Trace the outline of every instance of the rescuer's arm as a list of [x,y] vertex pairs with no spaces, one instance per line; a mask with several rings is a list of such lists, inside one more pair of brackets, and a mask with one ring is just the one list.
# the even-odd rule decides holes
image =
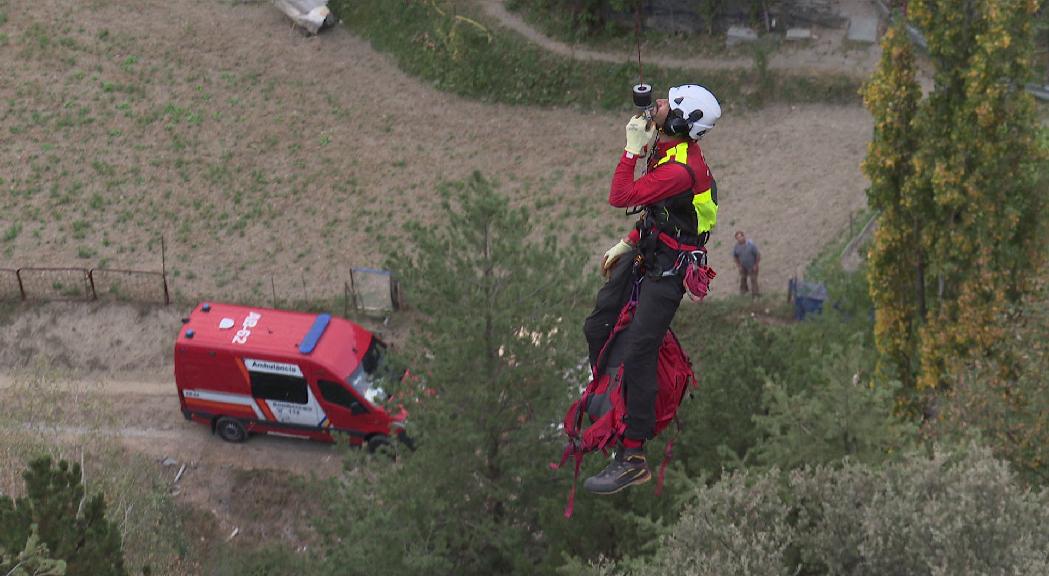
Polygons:
[[637,157],[624,152],[621,156],[613,176],[608,200],[611,206],[624,208],[652,204],[687,190],[691,187],[691,178],[687,169],[684,165],[674,162],[667,163],[656,168],[635,181],[634,174],[637,161]]

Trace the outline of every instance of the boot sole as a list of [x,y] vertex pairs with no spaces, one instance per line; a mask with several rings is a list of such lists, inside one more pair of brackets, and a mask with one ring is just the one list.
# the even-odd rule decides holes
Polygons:
[[584,487],[590,492],[596,495],[612,495],[620,492],[629,487],[644,484],[651,480],[651,472],[646,469],[646,473],[642,476],[610,491],[598,491]]

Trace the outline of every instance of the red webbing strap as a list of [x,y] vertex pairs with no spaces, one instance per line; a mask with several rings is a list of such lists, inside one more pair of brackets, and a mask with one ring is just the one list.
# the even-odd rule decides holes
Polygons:
[[574,508],[575,493],[583,457],[583,453],[575,441],[571,441],[566,446],[559,463],[550,463],[549,468],[556,471],[561,468],[568,459],[569,455],[573,455],[575,460],[573,481],[569,493],[568,499],[564,513],[564,518],[571,518]]
[[573,444],[570,441],[565,447],[561,459],[557,464],[553,462],[549,463],[549,469],[553,471],[559,470],[561,466],[563,466],[571,452]]
[[577,484],[582,460],[583,456],[582,452],[579,448],[575,448],[573,452],[574,452],[575,461],[573,481],[569,494],[568,501],[564,513],[564,518],[571,518],[574,511],[574,503]]
[[655,492],[657,496],[661,495],[665,476],[666,469],[672,457],[673,453],[672,447],[677,435],[675,433],[675,437],[670,439],[667,443],[665,447],[663,460],[660,466]]
[[671,236],[661,231],[658,236],[659,240],[672,249],[679,251],[691,252],[699,250],[699,246],[692,245],[679,242]]

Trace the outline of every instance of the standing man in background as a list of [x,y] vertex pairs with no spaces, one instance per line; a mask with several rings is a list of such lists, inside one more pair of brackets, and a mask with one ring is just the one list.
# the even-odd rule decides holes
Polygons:
[[740,277],[740,294],[745,294],[749,291],[753,297],[759,297],[758,275],[761,256],[756,244],[746,238],[743,231],[739,230],[735,234],[736,244],[733,248],[733,255]]

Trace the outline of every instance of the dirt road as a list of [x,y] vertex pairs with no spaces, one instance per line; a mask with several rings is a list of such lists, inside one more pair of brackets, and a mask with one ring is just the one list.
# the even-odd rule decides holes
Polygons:
[[[96,375],[86,379],[64,378],[48,382],[48,393],[61,395],[68,398],[77,394],[85,404],[105,407],[99,410],[84,410],[77,413],[77,417],[57,422],[27,416],[0,420],[0,429],[19,430],[64,441],[73,441],[85,435],[96,435],[116,439],[128,447],[156,461],[170,459],[193,466],[227,466],[245,469],[268,469],[285,470],[302,475],[317,474],[329,477],[340,469],[340,459],[337,450],[330,445],[277,436],[254,436],[242,444],[230,444],[211,434],[209,428],[185,420],[182,416],[173,380],[143,381],[123,381]],[[34,387],[25,385],[26,375],[0,374],[0,399],[33,391]]]

